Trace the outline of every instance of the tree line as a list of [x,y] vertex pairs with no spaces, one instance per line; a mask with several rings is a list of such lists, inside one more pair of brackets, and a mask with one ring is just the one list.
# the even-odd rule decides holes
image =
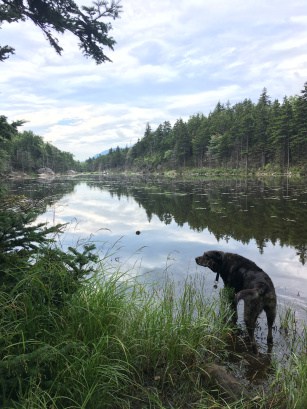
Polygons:
[[57,148],[48,142],[44,142],[42,137],[36,135],[31,131],[18,132],[18,127],[23,125],[24,121],[17,121],[9,123],[5,116],[0,116],[0,174],[6,174],[12,171],[16,171],[28,173],[32,173],[43,167],[48,167],[57,173],[64,173],[70,169],[79,170],[83,170],[82,163],[75,161],[71,153],[62,151]]
[[195,167],[211,167],[236,168],[249,170],[263,168],[270,166],[286,171],[293,167],[306,168],[307,140],[307,81],[299,96],[284,97],[281,103],[277,98],[272,102],[265,87],[257,102],[253,103],[250,98],[232,105],[228,102],[224,105],[219,101],[213,111],[207,116],[201,113],[194,114],[186,121],[180,118],[173,125],[168,121],[163,122],[154,130],[147,124],[143,137],[131,147],[111,149],[108,154],[88,159],[86,163],[89,170],[98,171],[109,169],[126,169],[133,168],[151,170],[163,167],[173,169],[190,166]]
[[264,88],[256,104],[247,99],[234,105],[218,103],[212,112],[207,116],[201,113],[193,114],[186,122],[180,117],[173,125],[168,121],[164,121],[154,131],[148,122],[143,136],[131,147],[110,149],[108,154],[88,159],[83,163],[76,161],[71,153],[62,151],[31,131],[18,132],[18,128],[23,125],[24,121],[9,122],[5,116],[0,116],[0,173],[7,173],[11,171],[33,172],[42,167],[49,167],[57,173],[64,173],[71,168],[77,171],[95,171],[132,169],[139,170],[179,169],[185,167],[226,168],[247,170],[273,168],[286,172],[294,166],[307,171],[307,81],[299,96],[284,97],[282,102],[277,100],[271,101],[265,88]]

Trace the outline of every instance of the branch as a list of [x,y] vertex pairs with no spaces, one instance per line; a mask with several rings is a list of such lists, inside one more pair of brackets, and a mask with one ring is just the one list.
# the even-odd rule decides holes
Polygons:
[[[7,22],[29,19],[42,30],[51,46],[60,55],[63,50],[53,32],[63,33],[68,30],[80,40],[79,46],[85,56],[93,58],[97,64],[107,61],[112,61],[104,54],[103,47],[106,46],[112,50],[116,40],[107,35],[112,28],[111,24],[101,21],[102,18],[118,18],[122,8],[120,4],[120,0],[105,0],[95,1],[92,7],[79,6],[72,0],[65,0],[61,1],[57,0],[26,0],[2,0],[2,6],[0,3],[0,21],[9,21]],[[0,48],[0,62],[9,57],[8,54],[12,54],[14,49],[8,46]]]

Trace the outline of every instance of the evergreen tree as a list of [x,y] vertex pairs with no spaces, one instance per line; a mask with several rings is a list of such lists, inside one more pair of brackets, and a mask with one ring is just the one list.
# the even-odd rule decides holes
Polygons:
[[236,167],[240,167],[244,166],[247,173],[249,166],[249,161],[250,143],[254,138],[255,127],[254,114],[254,105],[250,99],[245,99],[242,103],[238,103],[234,106],[233,111],[233,120],[232,133],[234,136],[235,155],[235,159]]
[[270,149],[268,142],[269,136],[270,109],[271,103],[266,88],[264,88],[257,103],[255,113],[255,138],[253,146],[254,146],[254,152],[258,155],[260,155],[260,160],[261,166],[265,166],[269,159]]
[[192,147],[193,151],[194,163],[198,166],[202,167],[205,163],[206,154],[208,149],[208,145],[210,140],[210,125],[207,117],[202,116],[200,120],[199,126],[196,128],[192,137]]
[[287,97],[285,97],[281,106],[278,101],[274,101],[272,106],[271,129],[270,141],[275,153],[277,163],[279,164],[282,169],[289,169],[291,156],[290,147],[291,137],[293,133],[293,114],[292,107]]
[[154,131],[147,123],[143,138],[126,152],[126,164],[137,168],[157,166],[159,163],[171,168],[182,167],[193,164],[197,166],[220,166],[236,168],[245,168],[247,172],[251,169],[270,163],[279,166],[285,171],[291,166],[302,165],[306,162],[307,150],[307,82],[301,96],[285,97],[282,104],[277,100],[271,103],[265,87],[256,105],[249,98],[232,106],[228,103],[223,104],[219,101],[214,110],[207,117],[199,113],[190,117],[186,124],[182,119],[178,119],[172,128],[167,120]]
[[18,127],[24,124],[24,121],[16,121],[9,124],[6,116],[2,115],[0,117],[0,172],[8,172],[10,169],[11,163],[11,157],[12,145],[11,141],[14,136],[18,134]]
[[297,160],[299,163],[303,163],[306,161],[307,153],[307,82],[304,83],[304,88],[301,92],[301,94],[296,100],[294,111],[295,120],[297,129],[296,134],[291,143],[291,145],[295,151]]
[[[109,32],[112,27],[110,23],[106,23],[101,20],[108,19],[114,19],[118,18],[121,8],[119,1],[111,0],[109,4],[108,0],[95,1],[91,7],[84,6],[78,7],[75,1],[71,0],[2,0],[0,6],[0,26],[4,21],[9,23],[29,20],[42,30],[53,49],[60,55],[63,51],[55,34],[56,32],[62,34],[68,31],[78,38],[79,43],[79,47],[85,56],[93,58],[97,64],[111,60],[105,55],[103,47],[107,47],[112,50],[116,40],[109,36]],[[7,59],[15,50],[6,44],[5,46],[0,47],[0,61]]]
[[175,160],[177,166],[181,166],[185,167],[188,159],[191,157],[192,151],[192,146],[187,127],[186,123],[180,118],[174,125],[173,130],[173,134],[175,142],[174,151]]

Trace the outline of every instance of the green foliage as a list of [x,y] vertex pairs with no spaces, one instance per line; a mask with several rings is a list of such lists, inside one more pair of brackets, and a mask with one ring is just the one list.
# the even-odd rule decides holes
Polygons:
[[17,134],[17,128],[25,123],[25,121],[15,121],[10,124],[7,121],[7,117],[1,114],[0,119],[0,141],[3,140],[8,140],[12,138],[13,136]]
[[45,143],[42,138],[30,131],[18,132],[17,128],[22,125],[25,121],[16,121],[9,124],[5,116],[0,116],[0,158],[2,159],[0,163],[0,172],[7,173],[11,170],[30,173],[34,172],[43,167],[48,167],[57,173],[64,173],[71,169],[77,170],[81,170],[82,166],[79,162],[75,161],[72,154],[67,152],[61,151],[49,143]]
[[10,163],[10,153],[11,141],[14,136],[18,134],[17,128],[22,125],[23,125],[24,121],[15,121],[9,124],[6,116],[2,115],[0,117],[0,173],[8,171]]
[[[146,290],[144,286],[122,280],[121,274],[107,277],[106,270],[103,275],[90,278],[60,310],[57,304],[50,302],[53,292],[49,282],[43,283],[41,269],[36,265],[10,293],[0,292],[1,311],[0,316],[0,326],[5,330],[1,339],[0,388],[2,407],[31,407],[39,395],[48,408],[53,403],[55,408],[80,407],[87,401],[86,408],[125,408],[124,401],[133,406],[140,400],[145,406],[151,404],[152,394],[146,385],[153,384],[157,390],[156,398],[162,403],[174,388],[174,382],[181,386],[175,399],[179,404],[181,397],[188,403],[191,397],[184,385],[191,386],[203,359],[212,359],[214,353],[221,351],[224,345],[223,339],[229,329],[222,325],[222,318],[217,317],[214,304],[206,303],[201,292],[203,286],[188,281],[176,301],[173,283],[169,282],[163,287]],[[56,272],[51,262],[49,268],[51,276]],[[190,374],[187,378],[186,365],[190,366]],[[60,279],[57,288],[62,288]]]
[[247,173],[251,170],[272,166],[284,172],[296,166],[306,169],[307,141],[307,82],[300,96],[284,98],[281,104],[277,99],[272,104],[265,88],[263,90],[256,104],[247,99],[232,106],[228,103],[224,104],[218,102],[215,108],[207,117],[202,114],[193,115],[186,122],[181,119],[176,120],[172,128],[169,122],[161,123],[155,131],[147,123],[143,138],[128,150],[121,149],[117,154],[119,161],[111,154],[95,159],[90,159],[86,164],[92,170],[110,169],[110,168],[146,170],[182,168],[186,166],[194,166],[210,168],[222,168],[244,169]]
[[57,225],[49,228],[44,224],[33,225],[39,209],[34,203],[20,196],[9,199],[2,198],[0,217],[0,318],[1,335],[0,340],[0,395],[1,406],[11,399],[15,400],[19,394],[24,394],[33,383],[36,387],[52,383],[52,379],[65,355],[77,350],[78,346],[76,342],[72,341],[68,342],[64,337],[59,341],[64,324],[63,312],[74,296],[80,290],[82,283],[95,269],[96,257],[94,244],[85,245],[82,252],[70,247],[66,252],[54,245],[54,235],[60,233],[63,226]]
[[[80,250],[69,246],[66,252],[54,245],[52,237],[60,232],[61,225],[48,230],[44,225],[33,226],[33,218],[36,212],[33,203],[20,197],[12,201],[2,200],[2,213],[8,217],[2,217],[0,225],[1,236],[0,299],[0,406],[5,409],[29,408],[50,409],[85,408],[89,409],[143,407],[177,408],[190,407],[224,407],[225,401],[215,394],[216,388],[208,387],[204,382],[207,363],[225,362],[231,353],[228,343],[234,336],[230,323],[230,312],[227,294],[222,293],[216,300],[207,299],[204,275],[188,277],[185,282],[177,284],[165,275],[165,281],[149,286],[118,272],[109,273],[103,260],[98,260],[94,247],[90,242]],[[306,363],[292,360],[292,379],[290,373],[260,400],[258,394],[256,407],[253,402],[235,402],[229,407],[243,408],[279,408],[282,401],[290,405],[285,407],[304,407]],[[285,319],[290,324],[292,314],[286,314]],[[185,219],[181,213],[177,218]]]
[[75,161],[70,153],[61,151],[48,143],[44,143],[41,137],[30,131],[19,133],[16,128],[21,125],[22,121],[9,124],[4,116],[0,117],[0,170],[4,174],[10,169],[25,172],[32,172],[41,167],[50,167],[56,172],[63,173],[70,169],[93,171],[106,171],[110,169],[148,171],[182,168],[188,166],[211,168],[241,169],[248,173],[259,169],[266,170],[270,167],[278,172],[287,172],[296,166],[302,173],[307,172],[306,158],[307,152],[307,83],[299,96],[284,98],[281,104],[277,99],[272,104],[264,88],[256,105],[249,98],[234,105],[218,103],[213,111],[207,117],[202,114],[193,115],[186,122],[181,119],[177,120],[173,127],[167,120],[154,131],[148,122],[143,137],[132,147],[110,149],[109,153],[95,158],[90,158],[83,164]]
[[[54,240],[54,235],[60,233],[64,226],[58,225],[47,227],[45,223],[33,224],[39,209],[33,202],[19,196],[2,201],[0,216],[0,287],[4,292],[19,291],[24,282],[24,277],[32,276],[33,269],[39,272],[39,277],[36,281],[43,287],[48,287],[52,293],[51,300],[45,301],[57,304],[62,304],[67,294],[72,294],[76,289],[80,280],[86,275],[92,272],[91,263],[96,261],[96,257],[93,253],[95,246],[91,245],[84,246],[84,251],[80,252],[70,247],[66,253],[56,247],[52,247]],[[39,290],[34,298],[40,305],[44,302],[39,300],[39,293],[45,298],[44,291]],[[31,287],[27,282],[25,286],[29,293]],[[60,282],[60,291],[58,288]]]
[[13,138],[10,148],[10,152],[11,164],[14,170],[31,173],[43,167],[50,167],[54,172],[63,173],[70,169],[79,169],[79,164],[73,159],[73,155],[67,152],[61,151],[49,143],[45,143],[41,137],[30,131],[26,131],[18,134]]
[[[228,323],[229,309],[223,297],[221,303],[205,298],[205,284],[203,276],[188,279],[179,286],[169,279],[164,283],[150,287],[127,279],[120,272],[110,275],[101,261],[101,270],[82,283],[61,306],[53,302],[53,284],[57,283],[57,289],[62,288],[64,271],[58,272],[51,256],[50,263],[45,264],[44,271],[54,278],[54,282],[44,281],[41,266],[35,265],[9,293],[0,290],[0,324],[1,328],[0,395],[1,406],[5,409],[30,408],[44,409],[85,408],[89,409],[141,407],[180,408],[186,407],[207,408],[225,408],[225,401],[218,396],[216,387],[209,388],[203,381],[208,363],[221,361],[225,364],[228,356],[227,341],[234,336]],[[263,398],[260,386],[254,393],[258,400],[235,402],[226,407],[241,408],[276,408],[304,407],[306,363],[298,357],[291,362],[291,369],[275,381],[272,388],[267,388]],[[49,256],[46,252],[45,263]]]
[[[54,34],[69,31],[79,39],[79,47],[84,55],[92,58],[99,64],[111,60],[105,55],[103,47],[107,47],[112,50],[116,40],[109,36],[109,32],[112,27],[110,23],[106,23],[101,19],[118,19],[121,8],[119,1],[95,1],[91,7],[83,6],[79,7],[73,0],[64,0],[60,1],[54,0],[48,1],[38,0],[34,1],[14,0],[3,0],[0,5],[0,24],[7,21],[8,23],[29,20],[42,30],[51,46],[59,55],[63,50]],[[0,61],[4,61],[9,55],[14,53],[14,49],[7,45],[0,47]]]
[[[59,231],[60,226],[56,226],[48,228],[43,224],[33,225],[32,223],[37,216],[37,211],[31,209],[32,205],[22,197],[15,197],[14,200],[20,203],[12,202],[8,203],[5,199],[1,207],[0,218],[0,250],[1,268],[2,272],[6,263],[12,266],[19,260],[21,261],[29,259],[34,253],[38,251],[40,245],[51,241],[52,239],[48,237],[49,234]],[[6,208],[6,206],[10,206],[10,208]]]

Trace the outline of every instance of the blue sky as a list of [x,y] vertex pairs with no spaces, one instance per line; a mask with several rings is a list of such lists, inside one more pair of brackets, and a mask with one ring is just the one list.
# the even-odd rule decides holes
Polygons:
[[[29,22],[8,25],[3,24],[0,34],[0,43],[14,46],[17,54],[0,64],[0,114],[8,117],[9,121],[23,119],[29,121],[23,126],[23,130],[31,130],[62,150],[71,152],[77,160],[84,160],[111,147],[132,145],[143,136],[147,122],[154,129],[166,120],[173,124],[179,118],[187,119],[198,112],[208,115],[218,101],[236,103],[250,97],[255,103],[265,86],[272,100],[299,94],[307,78],[307,9],[305,0],[256,0],[145,0],[122,0],[123,11],[120,19],[111,22],[113,28],[111,34],[117,42],[114,52],[105,50],[113,62],[97,65],[92,60],[83,58],[76,41],[69,33],[59,37],[64,50],[61,58],[51,49],[43,34]],[[78,0],[78,4],[88,5],[93,2],[87,0]]]

